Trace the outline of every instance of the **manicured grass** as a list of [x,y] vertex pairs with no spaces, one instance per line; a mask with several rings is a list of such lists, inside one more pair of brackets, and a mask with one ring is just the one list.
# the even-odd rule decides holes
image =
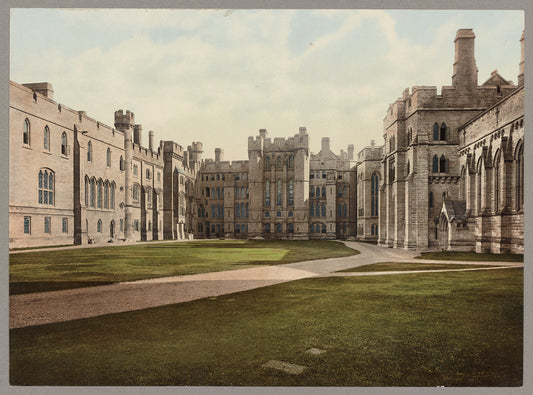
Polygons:
[[486,268],[493,267],[489,265],[449,264],[433,264],[410,262],[382,262],[346,269],[337,272],[368,272],[391,271],[399,271],[422,270],[434,270],[457,269]]
[[524,258],[523,254],[512,254],[508,253],[502,254],[478,253],[470,252],[453,252],[449,251],[441,252],[433,251],[435,252],[423,252],[420,256],[414,257],[417,259],[449,260],[481,261],[488,261],[511,262],[523,262]]
[[[523,308],[523,268],[487,271],[436,273],[388,276],[312,278],[225,296],[175,305],[63,323],[17,329],[10,331],[10,384],[15,385],[226,385],[309,386],[518,386],[522,384]],[[261,367],[268,360],[279,360],[309,367],[304,373],[295,376]],[[312,347],[326,349],[326,354],[310,355],[304,351]]]
[[300,261],[353,255],[359,253],[339,242],[322,240],[312,241],[258,241],[254,240],[226,241],[211,240],[188,242],[148,244],[80,249],[74,249],[40,252],[32,252],[10,255],[10,293],[14,294],[53,290],[150,278],[201,273],[244,268],[260,265],[275,265]]
[[67,244],[65,245],[56,245],[44,246],[30,247],[16,248],[12,248],[8,250],[10,251],[29,251],[39,249],[47,249],[52,248],[69,247],[74,245],[72,244]]

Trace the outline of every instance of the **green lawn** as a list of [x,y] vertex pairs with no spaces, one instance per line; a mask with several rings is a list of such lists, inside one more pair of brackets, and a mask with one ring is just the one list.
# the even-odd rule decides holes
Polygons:
[[184,275],[243,268],[261,265],[275,265],[300,261],[353,255],[359,253],[339,242],[322,240],[310,241],[257,241],[253,240],[225,241],[203,241],[133,245],[123,246],[20,253],[10,255],[10,293],[15,294],[63,289],[106,284],[117,282],[178,275]]
[[[10,381],[12,385],[225,385],[308,386],[519,386],[522,382],[523,310],[523,268],[490,271],[433,273],[391,276],[313,278],[187,303],[62,323],[17,329],[10,331]],[[268,360],[277,360],[308,366],[304,373],[295,376],[261,367]],[[324,349],[326,354],[310,355],[304,351],[312,347]]]
[[508,253],[500,254],[483,253],[465,252],[458,252],[446,251],[442,252],[436,251],[431,252],[423,252],[420,256],[414,257],[417,259],[449,260],[479,261],[488,261],[511,262],[523,262],[524,258],[523,254],[512,254]]
[[338,271],[341,272],[368,272],[391,271],[400,271],[423,270],[435,270],[458,269],[484,268],[493,267],[489,265],[449,264],[432,264],[412,262],[382,262],[378,263],[370,264]]

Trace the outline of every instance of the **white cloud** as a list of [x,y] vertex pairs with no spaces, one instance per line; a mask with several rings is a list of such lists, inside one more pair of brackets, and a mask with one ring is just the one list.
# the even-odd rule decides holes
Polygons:
[[[293,17],[299,12],[292,10],[276,10],[236,11],[225,17],[225,10],[194,11],[188,10],[173,11],[161,10],[140,11],[130,10],[68,11],[59,11],[76,33],[92,31],[115,40],[85,37],[87,45],[68,49],[56,47],[12,48],[12,78],[21,83],[45,79],[53,84],[57,100],[72,108],[86,110],[90,116],[112,126],[114,111],[119,108],[132,110],[145,130],[154,130],[156,139],[172,139],[186,147],[192,141],[203,141],[207,157],[212,157],[215,146],[225,148],[226,158],[247,159],[247,137],[262,128],[268,128],[271,136],[287,137],[296,134],[299,126],[307,126],[311,136],[311,151],[319,151],[321,137],[331,135],[333,148],[340,149],[354,143],[356,150],[369,144],[371,139],[382,142],[382,120],[388,105],[401,95],[404,88],[413,85],[450,85],[453,60],[453,40],[460,17],[449,18],[428,33],[431,37],[425,45],[412,37],[401,34],[396,18],[381,10],[349,11],[313,11],[310,15],[338,23],[338,27],[321,35],[314,34],[313,44],[298,55],[290,50]],[[47,63],[24,62],[29,51],[32,55],[47,54]],[[495,31],[502,31],[507,24],[503,22]]]

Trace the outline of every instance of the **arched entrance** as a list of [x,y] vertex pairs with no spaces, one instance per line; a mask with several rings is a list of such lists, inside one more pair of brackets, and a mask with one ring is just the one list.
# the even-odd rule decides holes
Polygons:
[[110,238],[113,239],[114,239],[115,235],[115,223],[113,219],[110,223]]

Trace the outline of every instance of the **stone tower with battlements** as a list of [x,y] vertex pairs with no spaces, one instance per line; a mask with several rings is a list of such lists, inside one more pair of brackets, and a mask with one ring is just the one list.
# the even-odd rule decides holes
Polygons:
[[124,170],[125,174],[124,185],[125,206],[124,227],[124,237],[126,240],[131,239],[133,227],[132,216],[133,216],[132,195],[132,153],[133,147],[132,136],[134,125],[134,114],[128,110],[124,113],[124,110],[119,110],[114,113],[115,123],[115,128],[123,132],[124,136],[124,149],[125,163]]

